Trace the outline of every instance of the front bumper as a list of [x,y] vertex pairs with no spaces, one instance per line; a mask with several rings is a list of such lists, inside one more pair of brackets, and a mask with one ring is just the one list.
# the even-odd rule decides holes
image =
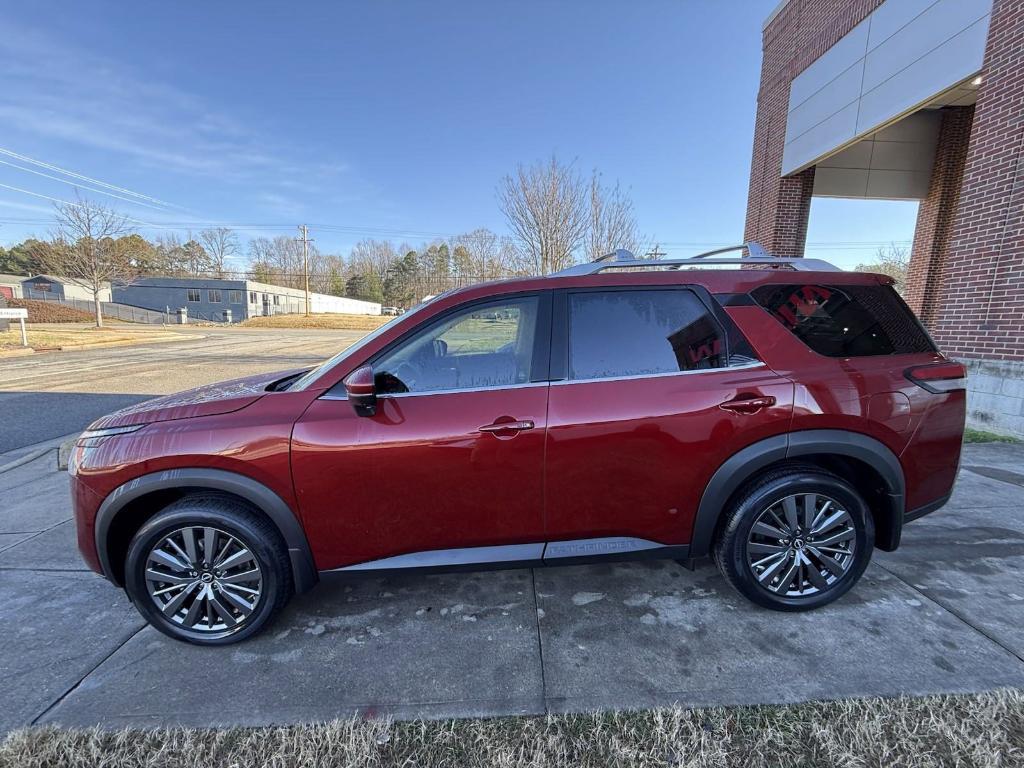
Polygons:
[[95,572],[103,574],[98,553],[96,548],[95,531],[95,523],[96,515],[102,501],[98,494],[94,492],[76,475],[70,475],[70,482],[71,498],[75,523],[78,549],[88,567]]

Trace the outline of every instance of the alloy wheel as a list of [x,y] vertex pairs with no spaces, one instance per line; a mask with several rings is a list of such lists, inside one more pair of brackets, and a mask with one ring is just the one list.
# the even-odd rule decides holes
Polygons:
[[808,493],[788,496],[770,505],[758,515],[750,530],[746,546],[747,564],[759,584],[769,592],[781,597],[805,597],[826,591],[840,581],[853,565],[856,545],[856,530],[852,516],[837,500],[821,494]]
[[148,593],[166,619],[184,629],[202,634],[229,633],[240,629],[259,604],[263,589],[263,572],[251,548],[236,536],[211,526],[187,526],[175,530],[161,538],[150,551],[146,560],[145,581]]

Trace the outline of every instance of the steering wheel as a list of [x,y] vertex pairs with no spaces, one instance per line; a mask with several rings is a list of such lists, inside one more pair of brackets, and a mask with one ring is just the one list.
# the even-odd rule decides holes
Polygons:
[[415,391],[416,385],[422,374],[421,368],[416,364],[409,361],[401,361],[391,373],[393,376],[406,386],[407,391]]

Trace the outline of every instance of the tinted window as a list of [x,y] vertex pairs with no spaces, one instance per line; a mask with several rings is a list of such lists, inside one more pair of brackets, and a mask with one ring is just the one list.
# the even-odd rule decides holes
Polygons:
[[187,302],[197,302],[201,301],[200,290],[198,289],[187,289]]
[[810,348],[822,355],[841,357],[899,354],[935,351],[935,347],[910,310],[890,286],[834,286],[793,284],[763,286],[752,292],[754,299]]
[[573,293],[569,299],[569,375],[571,379],[589,379],[669,373],[690,370],[718,368],[725,365],[725,342],[720,327],[692,291],[678,290],[638,290]]
[[424,392],[509,386],[530,382],[538,306],[538,297],[525,297],[470,307],[442,318],[386,354],[373,364],[379,393]]

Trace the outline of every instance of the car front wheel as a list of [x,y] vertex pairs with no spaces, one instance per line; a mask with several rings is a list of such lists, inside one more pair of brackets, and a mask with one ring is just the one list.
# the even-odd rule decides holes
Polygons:
[[159,512],[139,529],[128,548],[125,575],[126,590],[135,606],[156,629],[176,639],[204,645],[219,645],[237,642],[257,633],[289,599],[292,592],[291,572],[286,550],[275,527],[242,503],[226,497],[185,497]]
[[797,611],[821,607],[841,597],[857,582],[869,562],[873,548],[874,528],[871,513],[860,494],[843,479],[829,472],[815,468],[793,468],[771,472],[748,488],[728,510],[724,526],[716,543],[715,558],[726,579],[741,593],[759,605],[776,610]]

